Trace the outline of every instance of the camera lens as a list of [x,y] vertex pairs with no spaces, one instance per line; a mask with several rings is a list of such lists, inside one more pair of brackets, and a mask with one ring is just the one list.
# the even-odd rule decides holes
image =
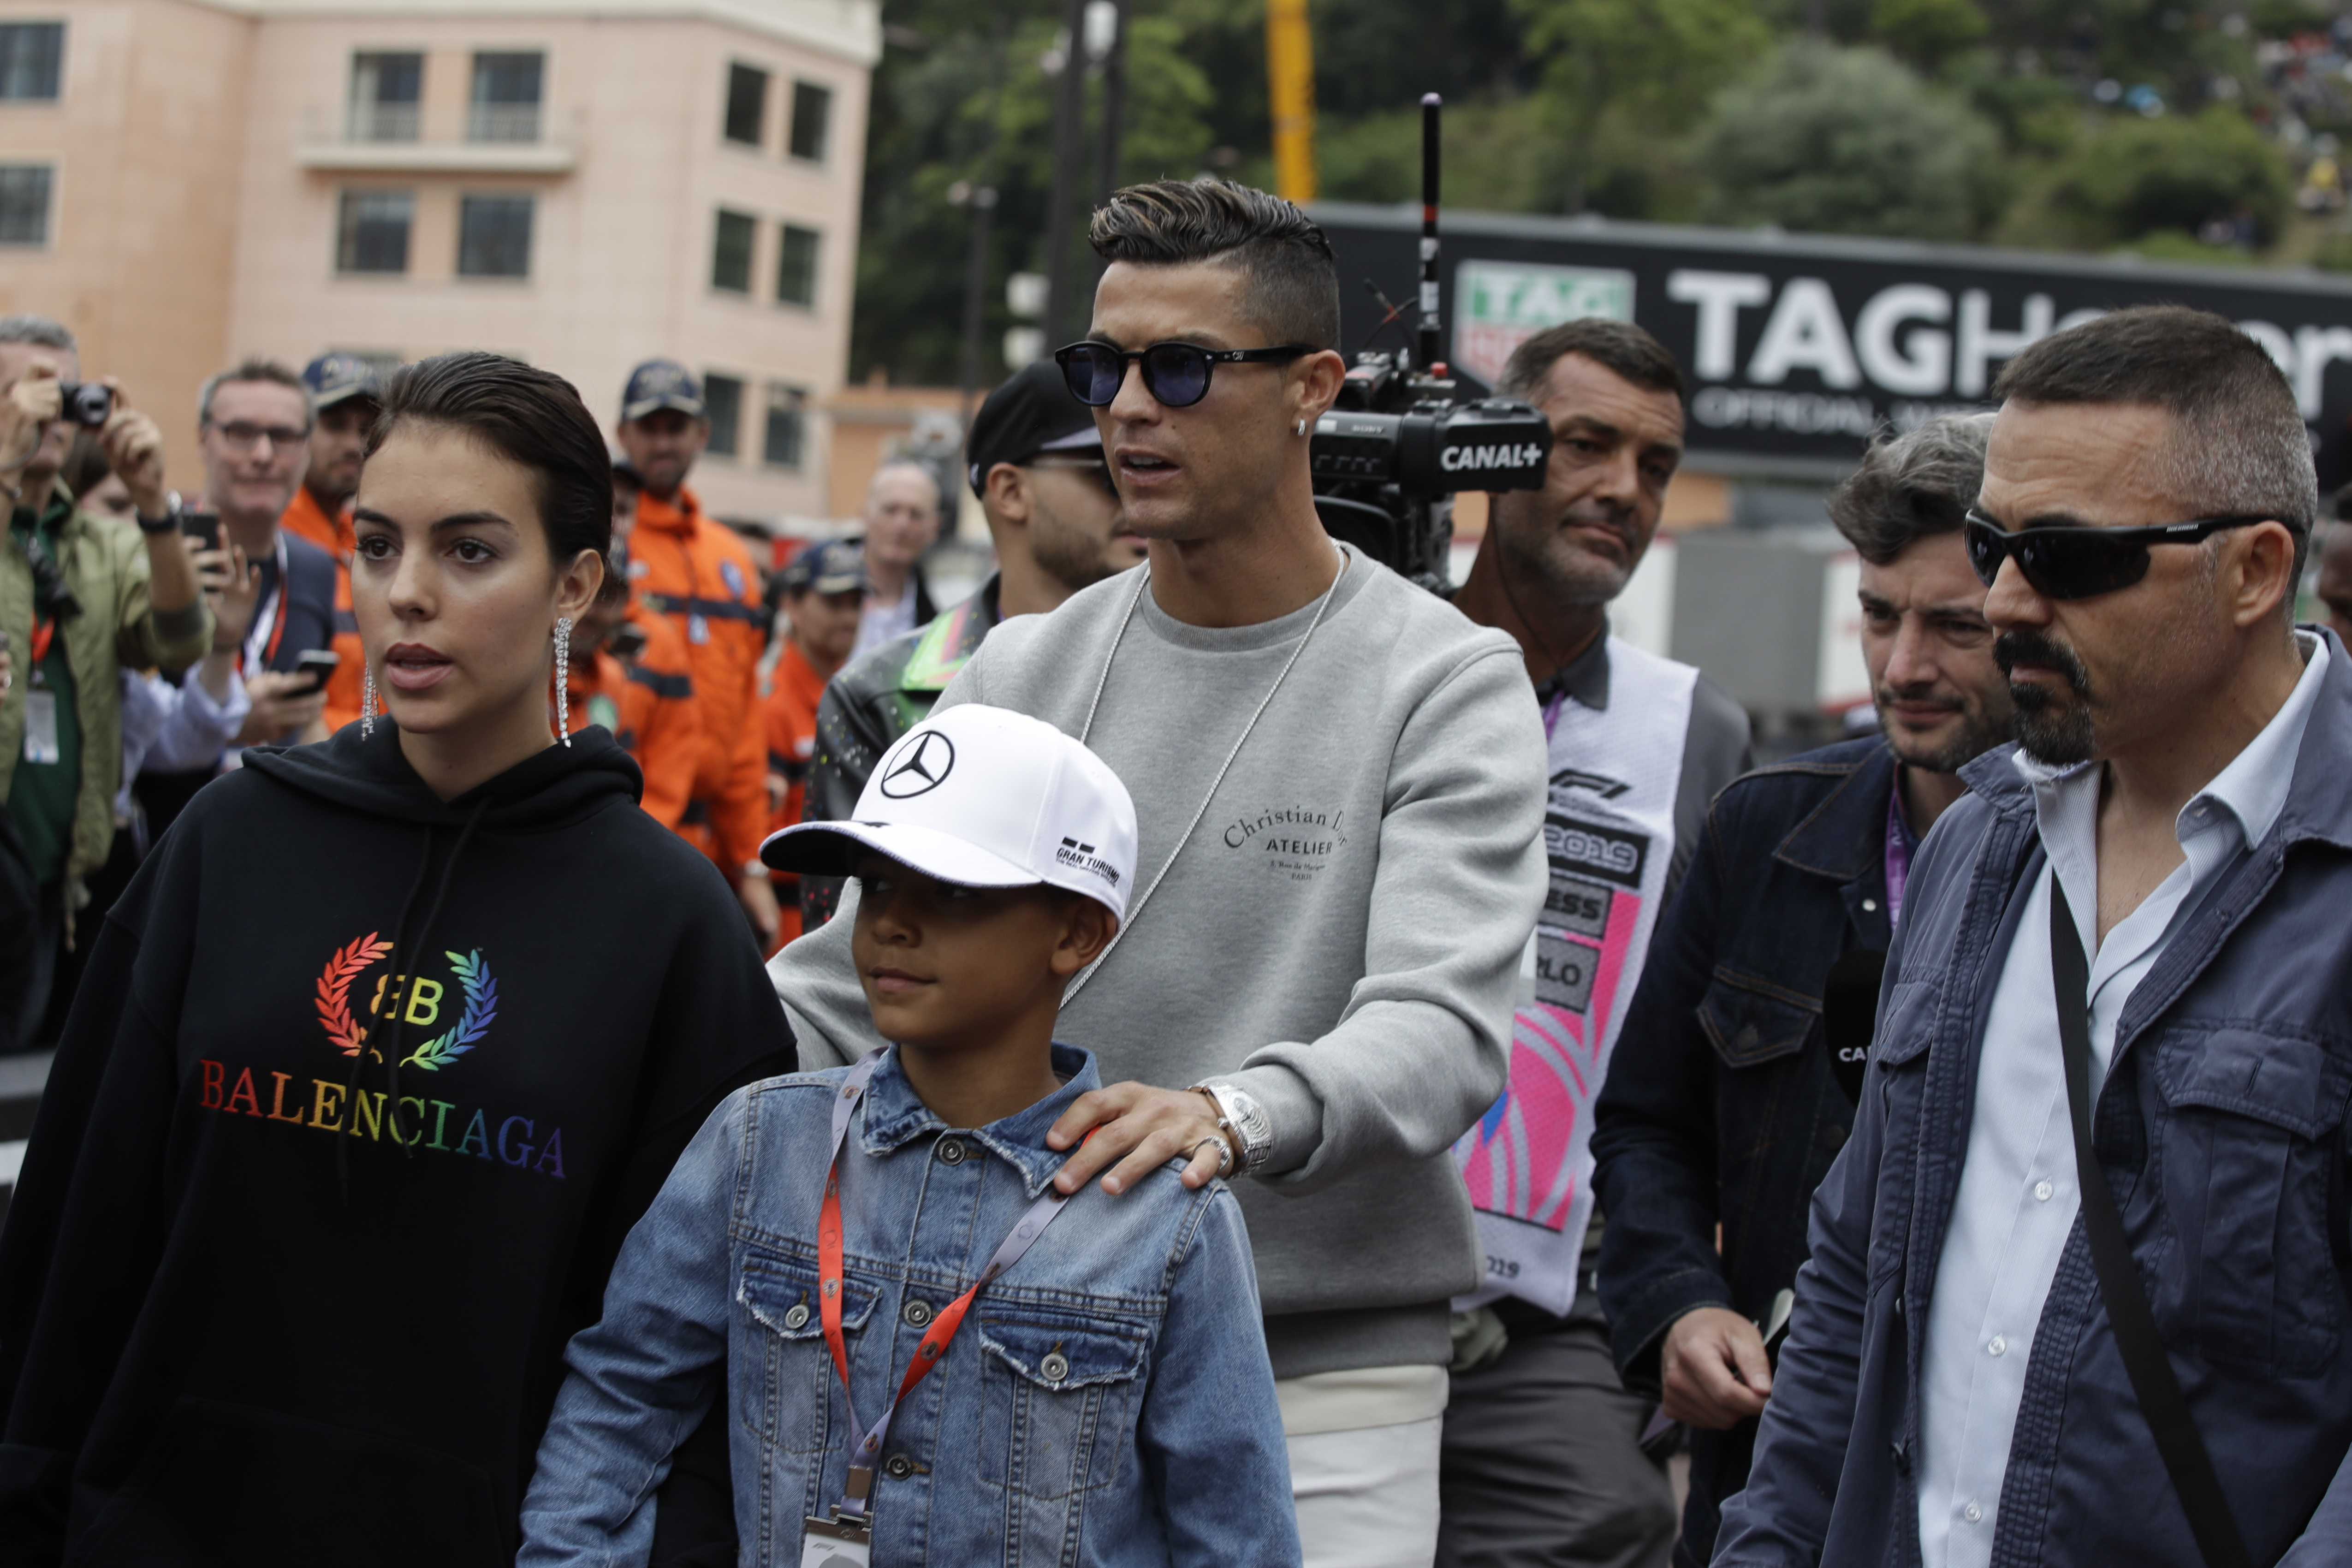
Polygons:
[[112,391],[104,384],[78,384],[67,391],[67,416],[79,424],[94,428],[104,426],[112,412]]

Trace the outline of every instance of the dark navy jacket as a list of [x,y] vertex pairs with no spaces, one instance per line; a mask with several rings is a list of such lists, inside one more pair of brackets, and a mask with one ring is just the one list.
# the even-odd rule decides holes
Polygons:
[[[2352,1358],[2343,1345],[2352,1254],[2345,1194],[2346,1108],[2352,1079],[2352,664],[2333,635],[2323,634],[2332,662],[2299,753],[2287,801],[2272,830],[2176,934],[2124,1007],[2111,1070],[2095,1110],[2095,1142],[2174,1366],[2255,1564],[2352,1562]],[[1919,1442],[1924,1330],[1969,1132],[1985,1021],[2031,880],[2043,862],[2031,795],[2002,747],[1963,770],[1973,792],[1939,819],[1914,870],[1881,1001],[1879,1027],[1853,1135],[1813,1202],[1809,1260],[1746,1490],[1725,1505],[1717,1564],[1913,1564],[1920,1560],[1913,1459]],[[1994,1568],[2128,1563],[2137,1568],[2198,1568],[2200,1560],[2117,1352],[2077,1219],[2040,1320],[1999,1510]]]
[[[1821,1021],[1822,982],[1834,960],[1852,948],[1885,951],[1889,940],[1884,848],[1895,760],[1880,739],[1835,744],[1744,775],[1714,800],[1696,857],[1657,932],[1595,1112],[1596,1193],[1609,1219],[1598,1262],[1599,1288],[1621,1373],[1630,1385],[1655,1392],[1664,1332],[1685,1312],[1711,1305],[1761,1320],[1804,1260],[1807,1203],[1845,1142],[1853,1112],[1830,1068]],[[1755,1422],[1724,1432],[1693,1431],[1691,1484],[1676,1561],[1704,1564],[1715,1541],[1719,1500],[1744,1485]]]

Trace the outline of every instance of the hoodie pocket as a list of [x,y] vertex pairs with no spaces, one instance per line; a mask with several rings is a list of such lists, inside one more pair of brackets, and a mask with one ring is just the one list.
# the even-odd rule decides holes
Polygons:
[[991,1311],[983,1296],[979,1329],[982,1348],[982,1436],[978,1458],[981,1480],[1037,1500],[1053,1501],[1113,1483],[1119,1472],[1129,1434],[1139,1412],[1140,1377],[1151,1336],[1145,1323],[1108,1313],[1066,1310],[1024,1301],[1001,1301]]
[[183,1396],[176,1404],[131,1478],[95,1524],[78,1558],[96,1567],[235,1563],[243,1568],[335,1563],[339,1568],[406,1568],[412,1564],[489,1565],[511,1561],[515,1545],[504,1536],[489,1476],[473,1465],[430,1447],[259,1408]]
[[[743,1258],[736,1299],[751,1322],[751,1341],[760,1353],[758,1377],[747,1376],[751,1364],[729,1369],[739,1422],[761,1441],[782,1452],[800,1454],[824,1450],[836,1373],[824,1334],[817,1268],[812,1260],[753,1250]],[[852,1356],[879,1293],[851,1272],[844,1281],[843,1336]]]

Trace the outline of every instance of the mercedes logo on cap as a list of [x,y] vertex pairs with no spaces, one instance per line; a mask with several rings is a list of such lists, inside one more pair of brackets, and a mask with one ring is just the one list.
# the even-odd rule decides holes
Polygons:
[[951,772],[955,760],[955,747],[947,735],[934,729],[922,731],[914,743],[881,780],[879,787],[885,798],[904,799],[920,795],[941,785]]

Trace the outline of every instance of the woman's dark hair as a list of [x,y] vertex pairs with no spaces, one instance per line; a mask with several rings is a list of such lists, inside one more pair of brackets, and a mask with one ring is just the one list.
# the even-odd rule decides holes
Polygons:
[[390,377],[365,450],[372,458],[403,423],[431,423],[458,430],[536,475],[539,509],[552,556],[560,570],[585,551],[605,557],[611,538],[614,503],[611,459],[604,436],[572,384],[562,377],[500,354],[462,351],[404,365]]

